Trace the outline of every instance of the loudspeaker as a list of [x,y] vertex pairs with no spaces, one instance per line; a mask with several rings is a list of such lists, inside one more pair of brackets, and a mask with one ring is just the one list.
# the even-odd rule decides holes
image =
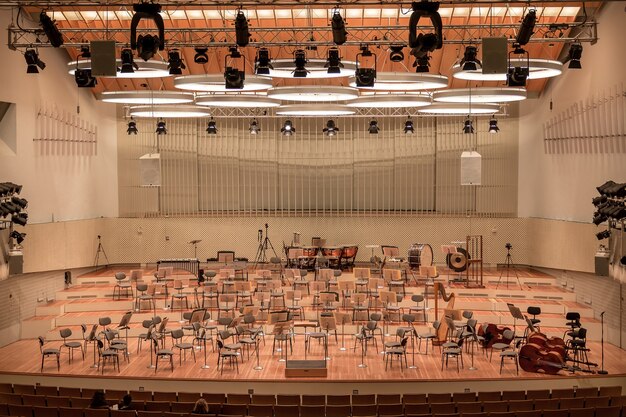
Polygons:
[[116,76],[117,72],[115,41],[105,40],[107,41],[91,41],[90,45],[91,55],[91,68],[92,76]]
[[140,157],[140,186],[161,186],[160,154],[156,153],[154,154],[146,154]]
[[461,156],[461,185],[481,185],[481,156],[479,153],[472,151],[464,151]]
[[23,272],[23,255],[21,254],[10,254],[9,257],[9,275],[15,275],[22,274]]
[[495,37],[491,38],[482,38],[482,63],[483,65],[482,70],[483,74],[506,74],[508,70],[507,39],[504,37]]

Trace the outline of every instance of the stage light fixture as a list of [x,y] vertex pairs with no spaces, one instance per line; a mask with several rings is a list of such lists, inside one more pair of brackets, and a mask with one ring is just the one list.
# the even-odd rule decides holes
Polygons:
[[492,117],[489,122],[489,127],[488,132],[494,134],[498,133],[500,129],[499,130],[497,118],[496,120],[495,117]]
[[582,58],[583,46],[578,43],[574,43],[569,47],[568,55],[564,61],[563,65],[569,61],[568,69],[581,69],[582,67],[580,62],[581,56]]
[[[133,5],[134,14],[131,23],[130,46],[132,50],[138,50],[139,56],[147,61],[155,54],[157,50],[164,50],[165,46],[165,38],[164,23],[162,18],[159,14],[161,10],[161,5],[150,2],[142,2]],[[138,23],[144,18],[153,20],[158,30],[159,35],[144,35],[136,36]]]
[[199,47],[195,48],[194,62],[198,64],[207,64],[208,62],[208,48],[202,48]]
[[617,183],[613,182],[615,181],[609,180],[603,184],[595,188],[601,195],[606,195],[608,190]]
[[258,75],[270,75],[270,69],[274,68],[271,62],[269,51],[267,48],[259,48],[256,55],[255,60],[255,73]]
[[215,120],[214,120],[212,116],[208,123],[207,129],[206,130],[207,134],[213,134],[213,135],[217,134],[217,128]]
[[477,59],[477,54],[478,50],[476,46],[467,45],[464,52],[464,56],[459,63],[463,70],[467,71],[468,70],[477,71],[478,66],[482,67],[481,61]]
[[374,119],[370,121],[369,124],[368,130],[369,134],[378,134],[380,130],[377,120]]
[[424,55],[423,57],[417,58],[413,65],[416,69],[415,73],[428,73],[430,65],[429,60],[430,62],[430,56],[428,55]]
[[182,75],[182,69],[185,69],[186,67],[178,49],[168,51],[168,69],[170,75]]
[[592,199],[592,204],[597,207],[601,205],[602,204],[607,202],[608,198],[606,195],[602,195]]
[[11,222],[21,226],[25,226],[27,224],[28,218],[28,214],[26,213],[20,213],[12,215]]
[[258,135],[260,133],[261,129],[256,119],[253,119],[250,124],[249,130],[250,134],[254,135]]
[[47,15],[45,11],[41,11],[40,16],[40,24],[50,43],[54,47],[59,48],[63,43],[63,38],[54,21]]
[[129,135],[133,134],[136,135],[138,134],[138,130],[136,125],[136,121],[132,118],[131,118],[128,123],[127,128],[127,134]]
[[39,73],[39,69],[43,70],[46,66],[44,62],[40,60],[37,51],[34,49],[27,49],[24,54],[25,59],[27,64],[27,73],[32,74]]
[[[413,12],[410,18],[409,25],[409,46],[411,49],[411,53],[416,59],[413,65],[416,69],[416,72],[428,72],[428,66],[429,54],[437,49],[441,49],[443,45],[443,27],[441,17],[438,12],[439,6],[439,2],[432,2],[422,1],[412,3]],[[421,17],[429,17],[434,29],[434,33],[421,33],[417,34],[417,27]]]
[[512,87],[525,87],[526,83],[529,73],[528,67],[509,67],[507,75],[507,86]]
[[345,27],[345,23],[340,13],[339,9],[334,9],[333,14],[331,21],[333,41],[336,45],[341,45],[345,43],[347,39],[347,32]]
[[281,129],[281,134],[284,136],[290,136],[292,135],[297,131],[290,120],[286,120],[283,125]]
[[26,237],[26,233],[21,233],[15,230],[14,230],[10,233],[9,237],[15,240],[19,246],[23,242],[25,237]]
[[355,71],[356,87],[373,87],[375,83],[376,75],[377,57],[369,49],[367,45],[365,45],[360,48],[361,51],[356,55],[356,69]]
[[413,134],[414,132],[414,125],[412,120],[410,116],[409,115],[406,121],[405,120],[404,133],[407,134]]
[[96,77],[93,77],[91,69],[79,69],[77,68],[74,74],[75,81],[77,85],[77,87],[82,88],[92,88],[96,86],[97,82]]
[[334,120],[331,119],[327,121],[326,125],[327,126],[323,128],[323,132],[326,136],[330,137],[334,136],[338,133],[339,129],[336,125],[334,121]]
[[390,61],[395,62],[403,62],[405,57],[403,51],[403,49],[405,45],[391,45],[390,48],[390,55],[389,57]]
[[599,240],[607,239],[611,236],[611,232],[609,230],[605,230],[596,234],[596,238]]
[[249,31],[248,21],[243,11],[239,9],[235,18],[235,26],[236,44],[241,47],[248,46],[251,35]]
[[594,214],[593,221],[592,219],[593,224],[597,226],[609,219],[608,218],[606,215],[597,212]]
[[473,124],[471,120],[468,115],[467,119],[464,121],[463,132],[465,134],[472,134],[474,133],[474,129]]
[[226,89],[238,89],[240,90],[244,88],[245,76],[245,58],[236,47],[229,47],[229,53],[225,57],[224,68],[225,66],[224,76]]
[[521,46],[526,45],[530,40],[534,30],[536,21],[536,9],[530,9],[522,21],[517,35],[515,41],[515,43]]
[[307,59],[305,51],[301,49],[294,51],[294,61],[295,69],[292,75],[296,78],[303,78],[307,76],[309,72],[306,68]]
[[121,50],[121,68],[120,73],[134,73],[134,71],[138,69],[138,65],[134,61],[133,51],[129,48],[125,48]]
[[82,46],[81,45],[79,56],[83,58],[91,58],[91,56],[90,47],[86,45]]
[[328,55],[327,60],[325,65],[328,74],[337,74],[341,73],[341,68],[345,67],[341,62],[340,51],[336,48],[330,48],[328,51]]
[[157,123],[157,126],[156,131],[157,135],[162,135],[167,134],[166,122],[162,119],[159,119]]
[[16,205],[20,207],[21,209],[25,209],[28,205],[28,201],[25,199],[17,197],[18,196],[14,196],[11,198],[11,202]]

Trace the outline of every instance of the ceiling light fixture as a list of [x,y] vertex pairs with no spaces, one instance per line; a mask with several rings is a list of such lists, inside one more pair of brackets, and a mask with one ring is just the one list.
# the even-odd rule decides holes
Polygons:
[[258,75],[269,75],[271,69],[273,69],[269,52],[268,48],[259,48],[256,55],[255,60],[255,73]]
[[[421,1],[412,3],[413,12],[411,15],[409,23],[409,46],[411,49],[411,54],[417,59],[413,65],[416,69],[416,72],[429,72],[429,65],[430,53],[437,49],[441,49],[443,44],[442,23],[441,17],[438,12],[439,6],[438,2]],[[431,33],[424,34],[424,33],[417,34],[417,27],[421,17],[429,17],[435,31]]]
[[228,90],[236,89],[238,90],[242,90],[244,86],[245,76],[245,56],[241,54],[236,47],[231,47],[228,54],[225,57],[224,65],[225,69],[224,73],[225,87]]
[[253,119],[250,124],[249,130],[250,134],[254,135],[258,135],[261,131],[261,129],[256,119]]
[[369,134],[378,134],[380,130],[377,120],[373,119],[369,122],[368,130]]
[[536,21],[536,9],[530,9],[522,21],[517,35],[514,43],[520,46],[526,45],[530,40],[534,30]]
[[[118,71],[116,76],[104,77],[102,78],[161,78],[169,76],[168,66],[166,62],[162,61],[152,60],[146,62],[142,61],[135,63],[132,59],[132,51],[128,50],[128,54],[123,51],[122,56],[125,60],[119,59],[117,61],[117,65]],[[80,60],[78,61],[72,61],[68,63],[68,72],[73,76],[77,69],[91,69],[91,60]],[[129,72],[120,72],[123,70]]]
[[295,134],[296,130],[295,128],[290,120],[286,120],[283,125],[281,129],[281,134],[284,136],[290,136],[294,134]]
[[403,51],[403,49],[405,45],[391,45],[390,48],[390,55],[389,57],[390,61],[395,62],[403,62],[405,57]]
[[124,48],[121,52],[121,68],[120,72],[124,74],[129,73],[133,73],[138,68],[138,64],[134,63],[134,58],[132,50],[128,48]]
[[173,104],[180,104],[191,103],[194,101],[194,97],[193,93],[161,90],[163,91],[114,91],[104,92],[96,95],[97,99],[104,102],[122,104],[139,105],[143,104],[150,105]]
[[268,108],[277,107],[281,104],[280,100],[277,100],[263,96],[248,94],[210,94],[206,95],[200,95],[196,96],[195,104],[210,107],[233,108]]
[[323,134],[329,137],[335,136],[338,133],[339,129],[336,125],[334,121],[334,120],[331,119],[327,121],[326,125],[327,126],[323,128]]
[[611,232],[609,230],[605,230],[596,234],[596,238],[599,240],[607,239],[611,236]]
[[90,47],[86,45],[82,46],[81,45],[79,56],[83,58],[91,58],[91,56]]
[[56,48],[60,47],[63,43],[63,39],[62,35],[56,25],[55,21],[48,16],[45,11],[41,11],[40,16],[40,21],[39,23],[47,37],[51,45]]
[[22,241],[23,242],[26,235],[26,233],[21,233],[15,230],[14,230],[10,233],[9,237],[16,240],[17,245],[21,245]]
[[489,114],[497,113],[500,109],[499,105],[495,104],[488,104],[484,103],[478,104],[472,104],[470,109],[467,103],[433,103],[431,105],[419,108],[417,111],[421,113],[447,115],[456,115]]
[[465,121],[464,122],[463,130],[462,130],[464,134],[472,134],[474,133],[474,129],[473,124],[471,120],[468,115]]
[[[174,80],[174,87],[181,89],[194,91],[215,92],[227,92],[232,90],[226,89],[223,74],[204,74],[200,75],[187,75],[176,77]],[[239,91],[255,91],[266,90],[272,86],[272,82],[270,79],[263,77],[251,75],[246,77],[244,87]]]
[[94,76],[93,78],[91,69],[77,69],[74,74],[75,81],[77,85],[77,87],[82,88],[93,88],[97,84],[97,80]]
[[[561,74],[563,65],[560,61],[540,59],[521,59],[513,58],[509,60],[510,67],[523,66],[528,66],[529,72],[527,79],[537,79],[553,77],[557,76]],[[506,81],[508,75],[504,74],[483,74],[482,69],[464,71],[459,64],[455,64],[452,68],[452,74],[454,78],[466,80],[479,81]]]
[[24,57],[27,64],[27,74],[34,74],[39,73],[39,69],[43,70],[46,65],[43,61],[41,61],[37,52],[35,49],[27,49],[24,54]]
[[28,219],[28,214],[24,212],[21,213],[15,214],[13,214],[11,219],[12,223],[22,226],[26,226]]
[[248,46],[251,35],[249,31],[248,21],[243,11],[244,10],[239,9],[237,13],[234,24],[235,26],[236,44],[241,47]]
[[162,135],[167,134],[166,122],[162,119],[160,119],[157,121],[156,134],[158,135]]
[[520,101],[527,98],[527,93],[525,88],[513,87],[498,88],[484,87],[468,88],[453,89],[437,91],[433,93],[433,100],[437,102],[464,103],[468,103],[471,98],[472,103],[494,103]]
[[295,116],[340,116],[351,115],[355,113],[355,110],[344,105],[332,104],[322,103],[324,104],[305,104],[281,105],[276,111],[276,115]]
[[489,127],[488,132],[492,134],[495,134],[499,132],[498,122],[496,118],[494,117],[492,117],[489,122]]
[[[448,78],[442,75],[410,73],[402,72],[378,72],[376,75],[376,81],[374,85],[367,88],[374,90],[397,91],[413,91],[438,89],[447,87],[448,83]],[[357,86],[356,77],[349,78],[349,86]]]
[[404,129],[404,133],[407,134],[413,134],[414,132],[414,125],[410,115],[405,122]]
[[195,48],[194,62],[198,64],[207,64],[208,62],[208,48],[204,47],[199,47]]
[[[146,61],[153,57],[157,50],[164,50],[165,45],[164,24],[163,20],[159,13],[161,12],[161,5],[150,2],[142,2],[133,5],[134,14],[131,23],[130,46],[131,50],[137,50],[140,57]],[[138,23],[144,18],[153,20],[158,30],[158,36],[149,34],[136,36]]]
[[306,78],[309,72],[306,68],[307,61],[306,57],[306,53],[303,49],[299,49],[294,52],[294,62],[295,68],[293,72],[293,78]]
[[328,51],[328,57],[326,62],[325,67],[327,67],[327,74],[341,74],[341,68],[345,67],[341,62],[340,52],[338,48],[330,48]]
[[365,108],[406,108],[427,106],[427,105],[431,104],[430,96],[417,94],[372,94],[368,95],[362,95],[358,98],[345,104],[350,107]]
[[460,62],[460,65],[464,71],[473,70],[471,71],[476,71],[478,66],[482,67],[482,64],[480,60],[478,60],[477,55],[478,50],[476,46],[469,45],[465,47],[464,55]]
[[580,61],[582,56],[583,48],[582,44],[578,43],[575,43],[570,46],[567,56],[563,63],[569,62],[568,69],[581,69],[582,67]]
[[[355,72],[356,64],[354,61],[349,61],[341,60],[341,65],[338,73],[328,72],[328,59],[307,58],[306,67],[307,74],[306,78],[313,78],[317,79],[322,78],[335,78],[353,76]],[[272,66],[269,71],[269,74],[258,74],[274,78],[294,78],[294,72],[296,67],[293,59],[277,59],[271,61]]]
[[212,116],[208,123],[207,129],[206,130],[207,134],[217,134],[217,128],[215,120],[214,120]]
[[132,134],[136,135],[138,134],[138,130],[136,125],[136,121],[133,119],[135,118],[131,118],[128,123],[127,128],[127,134],[130,135]]
[[155,106],[147,105],[145,106],[134,106],[130,107],[129,114],[131,117],[140,118],[186,118],[207,117],[211,115],[208,109],[202,107],[190,105],[173,105]]
[[360,47],[361,51],[357,54],[356,59],[355,81],[357,87],[367,87],[371,88],[374,87],[376,79],[376,70],[377,64],[376,55],[370,51],[367,45],[365,45]]
[[315,102],[342,101],[356,99],[359,95],[358,89],[351,87],[329,86],[303,86],[285,87],[275,87],[268,90],[267,93],[268,97],[277,100]]
[[175,49],[168,52],[168,69],[170,75],[182,75],[182,69],[187,69],[181,56],[179,50]]
[[331,21],[333,41],[336,45],[341,45],[345,43],[347,39],[347,32],[345,27],[345,23],[339,9],[334,9]]
[[140,35],[137,39],[137,48],[138,56],[144,60],[147,61],[154,57],[155,53],[156,55],[161,45],[159,38],[155,35],[148,34],[146,35]]

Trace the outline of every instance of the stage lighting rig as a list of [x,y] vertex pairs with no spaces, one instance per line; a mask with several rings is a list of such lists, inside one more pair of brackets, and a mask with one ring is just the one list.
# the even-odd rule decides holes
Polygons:
[[331,137],[336,135],[338,133],[339,129],[336,125],[333,119],[327,121],[326,125],[327,126],[323,128],[323,133],[327,136]]
[[133,134],[136,135],[138,134],[138,130],[136,124],[136,122],[132,117],[131,120],[129,120],[127,127],[127,134],[129,135]]
[[499,132],[498,122],[496,118],[494,117],[492,117],[489,122],[489,125],[488,132],[492,134],[495,134]]
[[30,74],[39,73],[39,69],[43,70],[46,65],[43,61],[41,61],[36,50],[34,49],[27,49],[24,54],[25,59],[27,64],[27,73]]
[[97,78],[92,76],[92,70],[89,68],[82,69],[78,67],[75,71],[74,76],[77,87],[82,88],[92,88],[96,86],[97,82]]
[[412,120],[410,116],[409,115],[406,121],[405,120],[404,133],[407,134],[413,134],[414,132],[414,125]]
[[464,121],[464,125],[462,130],[464,134],[472,134],[474,133],[474,129],[472,121],[468,115],[467,119]]
[[521,46],[526,45],[530,40],[534,30],[536,21],[536,9],[530,9],[523,19],[520,26],[518,33],[515,39],[515,43]]
[[229,47],[229,53],[225,57],[224,65],[225,69],[224,73],[225,85],[225,89],[243,89],[245,80],[245,56],[241,54],[236,47]]
[[347,32],[345,27],[345,23],[339,9],[334,9],[331,21],[333,41],[336,45],[341,45],[345,43],[347,39]]
[[15,240],[17,244],[17,245],[21,245],[21,244],[26,236],[26,233],[21,233],[15,230],[14,230],[10,233],[9,237]]
[[259,48],[256,55],[255,60],[255,73],[258,75],[269,75],[271,69],[273,69],[269,52],[268,48]]
[[199,48],[195,48],[195,51],[194,62],[198,64],[207,64],[208,62],[208,56],[207,51],[208,53],[208,48],[203,48],[197,47]]
[[207,134],[211,134],[216,135],[218,130],[217,129],[216,123],[212,116],[208,123],[207,128],[206,130]]
[[175,49],[168,52],[168,69],[170,75],[182,75],[182,69],[185,69],[186,67],[182,58],[181,57],[179,50]]
[[293,73],[295,78],[305,78],[309,72],[306,68],[306,63],[308,62],[305,50],[299,49],[294,52],[294,61],[295,69]]
[[610,230],[605,230],[596,234],[596,238],[599,240],[608,239],[611,235],[611,234]]
[[157,123],[156,133],[159,135],[167,134],[166,122],[162,119],[159,119]]
[[378,134],[380,130],[377,120],[374,119],[369,122],[368,131],[369,134]]
[[[443,44],[443,28],[441,16],[438,12],[439,6],[438,2],[421,1],[412,3],[413,12],[411,15],[409,23],[409,46],[411,48],[411,54],[417,59],[412,66],[417,67],[416,72],[428,72],[428,66],[429,53],[437,49],[441,49]],[[421,17],[429,17],[434,29],[433,33],[423,33],[417,34],[417,27]]]
[[363,45],[360,49],[361,51],[356,56],[356,69],[355,71],[356,87],[373,87],[375,83],[376,75],[377,59],[376,54],[372,53],[367,45]]
[[[130,46],[132,50],[137,50],[141,58],[147,61],[159,50],[164,50],[165,46],[164,31],[164,23],[162,18],[159,13],[161,12],[161,5],[154,3],[141,2],[133,5],[134,14],[131,23]],[[140,21],[145,18],[153,20],[158,30],[158,35],[140,35],[137,38],[137,27]]]
[[341,62],[340,52],[338,48],[330,48],[328,51],[328,56],[325,65],[328,74],[339,74],[344,66]]
[[20,198],[16,196],[14,196],[11,198],[11,202],[16,205],[20,207],[20,209],[24,209],[27,208],[28,204],[28,202],[26,199]]
[[290,120],[286,120],[283,125],[281,129],[281,134],[284,136],[290,136],[292,135],[297,131]]
[[391,45],[390,48],[390,55],[389,57],[390,61],[395,62],[403,62],[405,57],[403,51],[403,49],[405,45]]
[[[526,87],[526,82],[530,72],[530,60],[528,52],[520,48],[517,48],[513,51],[509,52],[509,56],[507,78],[507,86],[512,87]],[[526,55],[526,65],[513,67],[511,65],[511,54],[519,55],[521,54]]]
[[464,71],[472,70],[473,71],[477,70],[478,66],[482,67],[482,63],[477,57],[478,50],[476,46],[469,45],[465,47],[464,55],[460,62],[460,65]]
[[253,119],[250,124],[249,130],[250,134],[255,135],[259,134],[261,130],[261,129],[256,119]]
[[582,56],[583,48],[582,44],[578,43],[574,43],[569,47],[568,55],[563,62],[563,64],[569,62],[568,69],[581,69],[582,67],[580,61]]
[[13,214],[11,219],[12,223],[22,226],[26,226],[28,219],[28,214],[23,212],[20,212],[22,213]]
[[248,45],[251,35],[249,31],[248,21],[242,9],[239,9],[235,18],[235,26],[236,44],[240,47],[244,47]]
[[52,46],[57,48],[63,45],[63,38],[54,21],[47,15],[45,11],[41,11],[40,16],[40,24],[49,41]]

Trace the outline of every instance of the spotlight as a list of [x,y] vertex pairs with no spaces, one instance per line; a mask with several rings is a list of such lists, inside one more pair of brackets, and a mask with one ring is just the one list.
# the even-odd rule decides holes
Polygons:
[[417,58],[413,65],[416,69],[417,74],[418,73],[425,73],[429,72],[430,62],[429,64],[430,59],[430,55],[424,55],[423,57]]
[[208,53],[208,48],[195,48],[195,51],[194,62],[198,64],[204,64],[208,63],[208,56],[207,51]]
[[135,120],[132,117],[131,119],[128,123],[127,130],[127,134],[129,135],[133,134],[137,135],[138,133],[138,131]]
[[248,45],[251,35],[249,31],[248,21],[242,9],[237,12],[235,20],[235,24],[236,44],[241,47],[244,47]]
[[580,62],[581,56],[582,58],[583,47],[581,44],[575,43],[570,46],[567,57],[563,63],[569,62],[568,69],[581,69],[582,67]]
[[[413,12],[410,18],[409,25],[409,46],[411,49],[411,54],[417,59],[413,65],[416,67],[416,72],[428,72],[428,67],[429,53],[437,49],[441,49],[443,45],[443,27],[441,17],[438,12],[439,6],[439,2],[432,2],[422,1],[412,3]],[[429,17],[434,29],[433,33],[423,33],[417,34],[417,27],[421,17]]]
[[325,65],[328,74],[339,74],[344,66],[341,62],[340,51],[336,48],[331,48],[328,52],[328,57]]
[[269,50],[266,48],[259,48],[256,55],[255,60],[255,73],[258,75],[270,75],[270,69],[274,69],[271,63],[271,59],[269,54]]
[[599,240],[601,240],[609,238],[611,236],[611,232],[609,230],[605,230],[596,234],[596,238]]
[[368,130],[369,134],[378,134],[380,130],[380,129],[376,120],[375,121],[374,119],[370,121],[369,124]]
[[25,199],[14,196],[11,198],[11,202],[16,205],[20,207],[21,209],[25,209],[28,205],[28,201]]
[[18,214],[14,214],[11,219],[12,222],[16,224],[21,226],[25,226],[27,224],[28,218],[28,214],[26,213],[20,213]]
[[128,48],[124,48],[121,52],[121,68],[120,73],[134,73],[135,70],[138,69],[138,64],[134,63],[134,59],[132,50]]
[[336,125],[334,121],[332,119],[327,121],[326,126],[327,127],[323,128],[323,132],[325,135],[330,137],[334,136],[338,133],[339,129]]
[[391,45],[390,48],[390,58],[389,56],[390,61],[395,62],[403,62],[405,57],[403,51],[404,45]]
[[608,218],[606,215],[598,213],[596,213],[595,215],[594,213],[593,221],[592,219],[593,224],[597,226],[606,221]]
[[[225,73],[224,71],[225,85],[225,89],[243,89],[245,78],[245,57],[238,51],[236,47],[232,47],[229,49],[230,53],[225,56]],[[237,65],[239,60],[243,61],[240,66]]]
[[536,21],[536,10],[530,9],[522,21],[518,33],[516,37],[515,42],[521,46],[525,45],[529,42],[534,30],[535,25]]
[[148,35],[139,35],[137,42],[137,47],[138,55],[145,61],[149,61],[157,52],[161,44],[158,36],[154,35],[146,34]]
[[293,135],[296,131],[296,130],[293,126],[291,121],[290,120],[286,120],[284,123],[282,128],[281,129],[281,134],[283,134],[285,136],[289,136]]
[[162,135],[167,134],[166,122],[162,119],[159,119],[157,123],[157,126],[156,131],[157,135]]
[[414,132],[414,125],[412,120],[410,116],[409,116],[405,122],[404,131],[405,134],[413,134]]
[[21,233],[15,230],[14,230],[10,233],[9,237],[15,239],[18,245],[21,245],[22,241],[23,242],[26,235],[26,233]]
[[40,60],[37,51],[34,49],[27,49],[24,54],[25,59],[27,64],[27,73],[30,74],[39,73],[39,69],[43,70],[46,66],[44,62]]
[[250,124],[249,130],[250,134],[255,135],[259,134],[261,130],[256,119],[253,119]]
[[602,204],[606,202],[607,202],[608,198],[606,195],[601,195],[603,196],[596,197],[592,199],[592,204],[597,207]]
[[338,9],[335,9],[332,17],[331,24],[332,28],[333,42],[337,45],[341,45],[345,43],[347,39],[347,32],[345,28],[345,23]]
[[84,58],[91,58],[91,54],[89,46],[84,45],[86,46],[82,46],[81,45],[79,57],[80,56]]
[[21,208],[13,203],[9,202],[4,202],[3,204],[2,202],[3,208],[3,212],[7,214],[4,215],[12,214],[16,214],[20,212]]
[[606,195],[609,189],[617,183],[613,182],[615,181],[609,180],[600,186],[596,187],[597,191],[602,195]]
[[52,46],[58,48],[63,44],[63,38],[55,23],[45,12],[46,11],[41,11],[40,16],[40,24],[42,27],[44,32],[48,38]]
[[507,75],[507,85],[511,87],[525,87],[527,79],[529,75],[529,67],[509,67]]
[[463,133],[468,134],[473,134],[474,132],[474,130],[472,122],[468,114],[468,118],[464,121]]
[[[156,53],[156,50],[164,50],[165,44],[165,38],[164,23],[162,18],[159,14],[161,10],[161,5],[151,2],[142,2],[133,5],[134,14],[131,23],[130,46],[132,50],[137,49],[141,57],[147,61]],[[142,18],[147,18],[153,20],[158,30],[159,35],[141,35],[137,38],[136,33],[138,25]]]
[[477,65],[482,67],[482,63],[477,58],[477,53],[478,51],[476,46],[467,46],[464,53],[464,57],[461,59],[460,64],[463,70],[473,70],[473,71],[477,70]]
[[295,69],[293,74],[295,78],[303,78],[307,76],[309,72],[305,67],[307,62],[306,53],[304,50],[300,49],[294,52],[294,59]]
[[492,117],[489,122],[489,127],[488,132],[494,134],[499,132],[498,122],[496,118],[495,120],[495,117]]
[[79,88],[94,88],[97,83],[97,79],[92,76],[92,69],[81,69],[77,68],[74,74],[75,82]]
[[[357,87],[374,87],[376,76],[376,55],[370,51],[367,45],[360,47],[361,52],[356,55],[356,66],[355,75]],[[363,67],[363,65],[369,63],[369,67]]]
[[207,129],[206,130],[207,134],[213,134],[213,135],[217,134],[217,129],[215,120],[214,120],[212,116],[208,123]]
[[186,67],[182,59],[178,50],[172,50],[168,52],[168,67],[170,75],[182,75],[182,69],[185,69]]

